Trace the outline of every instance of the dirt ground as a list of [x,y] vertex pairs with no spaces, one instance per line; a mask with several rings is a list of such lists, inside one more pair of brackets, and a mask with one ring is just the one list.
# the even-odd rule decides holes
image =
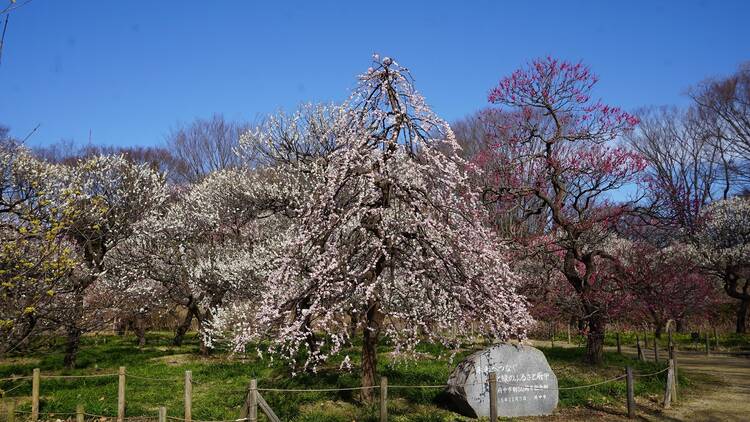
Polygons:
[[718,355],[706,356],[700,353],[686,353],[678,354],[678,367],[682,370],[694,373],[705,373],[718,379],[714,385],[708,385],[706,390],[680,401],[673,409],[666,410],[662,419],[652,419],[670,421],[741,421],[745,422],[750,421],[750,358],[740,356]]
[[[678,370],[689,373],[710,375],[711,382],[686,396],[678,395],[678,401],[669,409],[662,409],[659,402],[661,398],[656,397],[637,401],[637,420],[643,421],[666,422],[750,422],[750,357],[724,354],[713,354],[709,356],[696,352],[677,352]],[[582,408],[580,409],[565,409],[558,414],[542,418],[524,418],[523,421],[628,421],[625,409],[604,409]],[[626,348],[623,352],[635,355],[635,350]],[[645,356],[649,358],[648,351]]]

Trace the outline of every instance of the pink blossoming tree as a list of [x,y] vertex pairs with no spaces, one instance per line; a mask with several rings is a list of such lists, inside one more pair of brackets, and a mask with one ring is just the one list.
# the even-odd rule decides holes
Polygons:
[[493,112],[505,114],[491,134],[488,147],[478,157],[479,164],[488,171],[484,197],[487,202],[504,207],[519,219],[543,216],[543,223],[534,230],[515,234],[522,243],[535,239],[534,244],[547,243],[546,248],[560,255],[559,269],[578,295],[588,329],[587,361],[601,363],[606,316],[605,307],[599,298],[598,286],[603,286],[602,260],[609,256],[604,247],[612,227],[636,203],[636,198],[622,203],[612,203],[610,194],[636,181],[644,167],[644,162],[639,155],[618,145],[617,138],[638,123],[636,118],[618,108],[591,99],[591,91],[598,79],[582,64],[556,60],[550,57],[534,61],[503,79],[489,92],[488,101],[501,107]]

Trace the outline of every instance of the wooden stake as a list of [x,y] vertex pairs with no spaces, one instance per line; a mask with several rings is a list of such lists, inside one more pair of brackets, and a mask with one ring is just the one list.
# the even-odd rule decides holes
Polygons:
[[161,422],[165,422],[167,421],[166,414],[166,407],[164,406],[160,406],[158,410],[158,421]]
[[387,377],[381,377],[380,390],[380,422],[387,422],[388,417],[387,400],[387,385],[388,387]]
[[671,391],[672,396],[672,400],[673,402],[677,402],[677,378],[676,365],[674,359],[670,359],[669,363],[670,367],[672,370],[672,393]]
[[256,395],[258,406],[266,415],[269,422],[281,422],[281,421],[268,404],[260,393],[256,389]]
[[710,354],[710,340],[709,336],[708,331],[706,331],[705,338],[705,353],[708,357]]
[[497,376],[495,372],[489,372],[489,386],[490,408],[490,415],[489,422],[497,422],[498,418],[497,401]]
[[668,331],[668,347],[670,351],[670,354],[673,347],[673,336],[671,328],[671,326]]
[[634,392],[634,381],[632,367],[628,366],[626,368],[626,376],[627,398],[627,402],[628,418],[633,419],[636,417],[635,407]]
[[659,361],[658,341],[658,340],[656,336],[654,338],[654,344],[653,348],[654,352],[654,359],[655,363],[658,363]]
[[184,390],[184,418],[186,422],[192,422],[192,371],[187,370],[189,371],[185,371]]
[[636,340],[637,356],[638,360],[642,361],[643,360],[644,360],[643,352],[641,348],[639,336],[640,335],[636,334]]
[[9,401],[8,401],[6,405],[7,405],[7,421],[10,422],[15,422],[15,400],[13,399]]
[[673,388],[673,378],[674,380],[673,368],[670,361],[669,368],[667,374],[667,381],[664,398],[663,407],[668,410],[671,406],[671,399]]
[[671,359],[674,370],[675,377],[674,379],[675,385],[676,388],[678,384],[678,367],[677,362],[676,351],[673,345],[673,347],[670,354],[670,359]]
[[84,408],[82,404],[78,404],[76,408],[76,422],[84,422]]
[[119,367],[118,376],[118,407],[117,422],[123,422],[125,414],[125,386],[126,382],[125,367]]
[[550,335],[551,347],[554,348],[555,344],[555,332],[553,323],[550,323]]
[[719,342],[716,328],[714,326],[713,328],[714,344],[714,348],[718,350],[719,344]]
[[571,334],[570,323],[568,323],[567,328],[567,341],[570,346],[571,344]]
[[32,401],[31,418],[32,422],[36,422],[39,417],[39,410],[40,388],[40,372],[39,368],[34,368],[32,378]]
[[258,408],[257,391],[257,380],[253,378],[250,382],[250,389],[248,398],[249,402],[247,418],[249,422],[258,422],[257,412]]
[[621,346],[620,331],[616,332],[616,341],[617,353],[619,354],[623,353],[621,351]]

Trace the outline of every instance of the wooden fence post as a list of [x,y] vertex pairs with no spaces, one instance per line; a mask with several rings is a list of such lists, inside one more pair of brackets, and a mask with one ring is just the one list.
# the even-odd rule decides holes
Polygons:
[[184,390],[184,418],[186,422],[192,422],[192,371],[188,370],[185,371]]
[[250,382],[250,390],[248,398],[248,413],[247,418],[249,422],[257,422],[258,420],[257,409],[258,411],[257,388],[257,380],[253,378]]
[[672,393],[674,389],[674,385],[673,383],[674,379],[674,375],[672,363],[670,360],[668,368],[666,387],[665,392],[663,406],[666,410],[671,407],[671,403]]
[[617,353],[620,354],[621,354],[621,344],[620,333],[618,330],[616,333],[616,341]]
[[658,340],[656,336],[654,338],[654,348],[653,346],[654,354],[654,359],[655,363],[658,363],[659,361],[658,341]]
[[158,410],[158,421],[161,422],[166,422],[167,418],[166,417],[166,407],[164,406],[160,406]]
[[12,399],[11,400],[7,402],[7,418],[8,422],[15,422],[15,401],[16,400]]
[[673,347],[673,336],[671,328],[671,326],[668,331],[668,349],[671,351]]
[[675,392],[678,384],[678,371],[676,354],[674,346],[674,344],[670,350],[670,359],[672,363],[674,375]]
[[706,331],[705,338],[705,353],[708,357],[710,354],[710,340],[709,336],[708,331]]
[[76,407],[76,422],[84,422],[84,408],[82,404],[78,404]]
[[497,404],[497,376],[496,372],[489,372],[489,387],[490,409],[490,415],[489,422],[497,422],[498,415]]
[[672,369],[672,400],[673,402],[677,402],[677,375],[676,364],[674,360],[674,359],[670,359],[670,360],[669,364]]
[[125,367],[120,366],[118,372],[118,405],[117,422],[123,422],[125,413],[125,388],[126,378]]
[[554,324],[552,323],[550,323],[550,333],[551,347],[554,348],[555,344],[555,333]]
[[628,418],[633,419],[636,417],[635,409],[634,390],[634,381],[632,367],[628,366],[626,368],[626,380],[627,400],[627,404]]
[[643,353],[640,343],[640,339],[638,334],[636,332],[636,341],[637,357],[640,361],[644,360],[644,356]]
[[31,418],[32,422],[36,422],[39,417],[39,411],[40,389],[40,381],[41,377],[39,368],[34,368],[32,376],[32,401]]
[[388,393],[387,386],[388,386],[387,377],[381,377],[380,390],[380,422],[387,422],[388,417],[387,402],[387,391]]
[[714,348],[718,351],[719,343],[716,327],[713,327],[714,344]]
[[570,346],[571,344],[571,334],[570,323],[568,323],[567,326],[567,341]]

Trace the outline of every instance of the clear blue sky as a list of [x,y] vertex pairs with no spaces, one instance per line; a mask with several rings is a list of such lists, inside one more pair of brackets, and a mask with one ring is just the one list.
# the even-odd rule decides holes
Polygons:
[[730,73],[743,61],[750,60],[750,1],[461,1],[387,2],[181,1],[117,1],[35,0],[11,14],[0,69],[0,123],[11,127],[11,133],[21,138],[40,122],[42,126],[29,143],[39,145],[67,138],[85,144],[91,130],[93,142],[110,145],[156,145],[175,124],[220,111],[230,118],[251,120],[280,108],[291,109],[301,102],[343,100],[355,83],[355,75],[367,69],[373,52],[389,55],[412,70],[419,90],[441,116],[451,121],[486,105],[486,93],[497,80],[529,59],[549,54],[562,58],[586,61],[601,78],[596,94],[607,102],[632,109],[645,105],[685,104],[684,89],[706,77]]

